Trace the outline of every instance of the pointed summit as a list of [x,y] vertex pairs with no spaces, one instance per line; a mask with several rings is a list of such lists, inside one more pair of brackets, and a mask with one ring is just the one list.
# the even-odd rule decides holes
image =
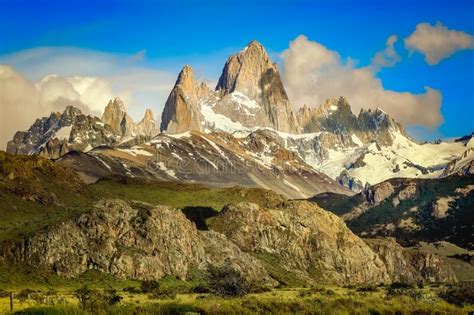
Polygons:
[[244,94],[248,99],[256,101],[260,106],[270,125],[278,130],[288,132],[294,132],[298,131],[298,126],[287,95],[280,78],[277,65],[271,61],[263,45],[256,41],[252,41],[243,50],[236,54],[231,56],[227,61],[215,89],[223,96],[236,92]]
[[175,85],[180,85],[185,90],[190,90],[194,88],[196,84],[194,80],[193,71],[190,65],[185,65],[179,74],[176,82]]
[[185,65],[179,74],[176,82],[166,102],[162,115],[160,131],[171,133],[180,133],[192,130],[200,130],[201,126],[201,117],[197,94],[199,89],[194,80],[192,68],[188,65]]
[[105,108],[104,112],[102,116],[102,121],[107,124],[111,126],[115,134],[122,136],[128,136],[132,134],[134,128],[134,124],[130,116],[126,112],[125,106],[122,100],[118,96],[112,100],[110,100]]
[[237,91],[241,92],[251,98],[256,98],[260,96],[261,92],[262,76],[270,70],[272,72],[277,72],[276,65],[272,64],[272,63],[262,44],[254,40],[247,45],[243,50],[229,58],[226,63],[215,90],[220,90],[223,94],[228,94]]
[[159,128],[157,123],[154,117],[153,113],[151,109],[146,109],[145,114],[142,120],[137,124],[136,129],[136,133],[140,135],[143,135],[147,137],[152,137],[158,134],[159,132]]

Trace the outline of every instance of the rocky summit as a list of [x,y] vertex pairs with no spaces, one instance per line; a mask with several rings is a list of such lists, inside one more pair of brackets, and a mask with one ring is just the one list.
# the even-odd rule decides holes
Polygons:
[[114,131],[110,126],[103,123],[99,118],[85,115],[78,109],[72,106],[67,106],[63,113],[52,113],[49,117],[45,117],[36,120],[34,124],[25,132],[20,131],[16,133],[12,141],[7,144],[7,152],[17,154],[36,154],[51,158],[57,158],[72,150],[88,151],[95,147],[102,145],[113,145],[116,141]]

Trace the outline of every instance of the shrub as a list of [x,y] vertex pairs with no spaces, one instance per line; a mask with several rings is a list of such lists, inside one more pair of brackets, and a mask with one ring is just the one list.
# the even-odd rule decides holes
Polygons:
[[116,305],[122,300],[121,296],[117,294],[116,290],[109,290],[102,292],[95,290],[90,289],[86,286],[76,290],[75,295],[79,301],[80,307],[85,310],[90,311],[106,310],[110,306]]
[[141,282],[141,292],[144,293],[151,293],[158,290],[160,286],[159,282],[154,280],[146,280]]
[[443,291],[439,293],[439,297],[443,299],[449,303],[454,304],[460,306],[474,304],[474,282],[464,282],[466,283],[461,283]]
[[211,291],[209,287],[210,286],[205,283],[198,283],[195,287],[194,285],[193,292],[196,293],[210,293]]
[[161,288],[152,292],[150,295],[151,298],[160,299],[174,299],[177,297],[177,293],[175,289],[171,288]]
[[243,277],[241,273],[228,264],[224,264],[222,267],[209,266],[207,271],[208,273],[208,280],[210,287],[211,291],[215,294],[219,296],[226,297],[234,297],[243,296],[249,293],[251,286],[249,282]]

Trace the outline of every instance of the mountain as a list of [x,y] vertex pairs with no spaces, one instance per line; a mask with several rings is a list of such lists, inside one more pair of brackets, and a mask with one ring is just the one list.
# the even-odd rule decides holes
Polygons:
[[127,113],[124,104],[120,98],[115,98],[114,100],[110,100],[106,107],[102,116],[102,121],[107,124],[111,126],[115,134],[121,137],[131,136],[134,135],[134,130],[135,126],[132,119]]
[[276,130],[295,133],[299,128],[288,98],[280,78],[276,64],[272,63],[264,48],[260,43],[253,41],[240,52],[230,57],[227,61],[214,91],[210,90],[204,83],[198,84],[194,81],[191,67],[185,66],[179,75],[175,85],[167,101],[163,112],[161,130],[170,133],[180,133],[192,130],[200,131],[207,130],[235,131],[260,127],[270,127]]
[[7,143],[7,152],[17,154],[36,154],[51,158],[57,158],[72,150],[87,151],[95,147],[102,145],[113,145],[116,141],[114,131],[110,126],[105,124],[98,118],[83,114],[80,110],[72,106],[68,106],[62,114],[57,112],[53,113],[48,117],[44,117],[36,120],[34,124],[25,132],[21,131],[17,132],[12,140]]
[[338,99],[327,99],[326,102],[317,108],[312,109],[306,106],[300,109],[297,113],[298,120],[304,132],[308,133],[325,131],[340,135],[354,135],[364,144],[375,141],[381,145],[391,145],[393,140],[391,136],[391,132],[397,132],[406,136],[404,129],[401,125],[380,109],[373,111],[370,109],[366,111],[362,109],[357,117],[353,114],[349,103],[343,96]]
[[[293,198],[304,198],[326,191],[349,193],[343,186],[356,193],[361,192],[366,185],[370,186],[395,177],[418,178],[439,178],[461,173],[473,173],[474,159],[472,148],[474,143],[469,136],[454,142],[418,143],[406,134],[404,127],[380,109],[362,110],[355,116],[349,102],[345,97],[329,99],[318,107],[312,108],[305,106],[295,113],[288,99],[277,69],[260,43],[253,41],[241,51],[229,57],[214,90],[195,80],[192,68],[187,65],[183,67],[167,100],[161,117],[160,134],[151,110],[147,110],[141,122],[135,124],[127,113],[124,103],[118,98],[109,101],[101,120],[93,118],[90,124],[103,124],[114,135],[110,137],[95,136],[96,141],[83,144],[81,139],[57,140],[49,128],[59,120],[59,114],[53,114],[48,121],[36,122],[28,133],[18,132],[7,151],[15,153],[36,154],[41,152],[45,156],[57,158],[72,150],[84,152],[97,147],[89,154],[75,154],[65,157],[81,174],[89,174],[91,180],[115,173],[182,181],[198,181],[220,186],[234,184],[270,188]],[[217,141],[219,149],[224,148],[226,156],[232,156],[241,161],[232,165],[217,167],[218,171],[201,173],[200,164],[214,168],[216,158],[222,163],[223,156],[204,141],[209,138]],[[103,165],[86,170],[79,160],[94,161],[97,154],[103,156],[113,171]],[[151,172],[146,164],[157,153],[166,158],[165,167],[154,167]],[[245,165],[245,171],[236,173],[234,165]],[[163,139],[168,139],[170,146],[164,145],[154,148]],[[183,168],[178,157],[193,165]],[[192,155],[192,149],[197,150],[204,158]],[[95,129],[84,122],[83,129]],[[305,178],[305,172],[310,172],[312,180]],[[295,168],[289,180],[290,166]],[[137,152],[146,154],[139,159]],[[285,165],[284,157],[291,159]],[[286,182],[281,180],[284,173]]]
[[138,124],[134,123],[132,118],[127,114],[125,106],[122,100],[117,97],[116,99],[110,100],[106,107],[102,116],[102,121],[106,124],[110,125],[116,135],[122,138],[141,136],[144,136],[150,138],[158,134],[159,132],[158,124],[154,118],[153,113],[151,109],[147,109],[143,118]]
[[351,229],[359,235],[366,237],[381,236],[395,237],[400,244],[411,245],[420,241],[429,243],[443,241],[447,241],[465,249],[474,250],[473,236],[474,208],[474,175],[453,175],[445,178],[429,179],[415,179],[397,178],[388,180],[370,187],[366,187],[364,191],[354,196],[338,195],[329,193],[315,196],[311,200],[324,208],[337,214],[343,218]]
[[186,65],[180,73],[174,87],[171,92],[167,100],[162,114],[160,131],[170,133],[182,133],[191,130],[201,131],[201,122],[202,118],[199,103],[200,89],[194,80],[192,68],[190,66]]
[[159,125],[157,121],[155,120],[154,115],[151,109],[146,109],[145,114],[141,121],[137,124],[135,129],[135,133],[139,135],[142,135],[148,138],[152,138],[158,134],[159,134]]
[[306,163],[294,152],[285,148],[284,143],[276,141],[271,131],[259,130],[242,137],[236,137],[224,132],[205,133],[194,131],[177,135],[161,134],[149,141],[141,144],[128,146],[124,144],[114,148],[100,147],[83,154],[74,152],[61,157],[57,163],[69,166],[90,180],[95,180],[116,174],[172,181],[204,183],[216,187],[226,187],[237,185],[248,187],[263,187],[292,198],[307,198],[317,193],[331,191],[346,194],[351,192],[322,173],[315,170]]

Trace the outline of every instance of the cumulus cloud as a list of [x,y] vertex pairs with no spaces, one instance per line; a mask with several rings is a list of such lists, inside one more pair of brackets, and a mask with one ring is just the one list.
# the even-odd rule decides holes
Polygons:
[[380,79],[376,76],[377,72],[381,67],[392,66],[398,61],[399,57],[394,48],[397,37],[392,35],[387,41],[385,49],[375,55],[370,65],[358,68],[352,60],[343,61],[338,53],[329,49],[317,42],[308,40],[307,36],[301,35],[290,43],[289,48],[282,53],[283,62],[282,77],[290,99],[295,106],[299,107],[305,104],[312,106],[317,106],[323,103],[325,99],[341,96],[345,96],[352,106],[353,112],[357,114],[361,108],[380,108],[387,112],[399,121],[405,124],[433,127],[439,125],[443,120],[440,110],[442,97],[440,91],[425,86],[425,93],[415,94],[408,92],[399,92],[385,89]]
[[68,105],[73,105],[79,108],[86,114],[100,115],[107,100],[113,97],[110,87],[100,79],[91,77],[77,77],[68,78],[56,75],[47,75],[37,82],[31,81],[27,79],[10,66],[6,65],[0,65],[0,115],[1,119],[0,140],[0,147],[4,149],[7,141],[11,139],[16,131],[27,129],[36,119],[44,116],[48,116],[51,112],[62,111]]
[[106,53],[75,48],[55,47],[40,47],[26,50],[7,55],[0,56],[0,115],[1,119],[0,148],[5,148],[6,142],[11,139],[16,131],[27,129],[38,118],[49,115],[53,111],[61,111],[68,105],[75,105],[86,113],[100,116],[109,99],[118,96],[124,101],[131,116],[137,121],[142,118],[147,107],[152,108],[158,120],[167,97],[176,79],[177,72],[160,70],[145,63],[145,49],[133,55]]
[[[67,79],[81,95],[81,101],[89,105],[93,101],[93,109],[101,112],[107,103],[104,99],[109,92],[115,96],[123,97],[130,115],[136,120],[141,119],[147,107],[152,108],[156,115],[160,113],[176,79],[179,67],[158,65],[149,63],[146,59],[146,50],[142,50],[134,54],[110,53],[71,47],[38,47],[13,53],[8,55],[0,56],[0,63],[7,64],[13,67],[31,81],[37,81],[49,74],[56,74]],[[81,82],[74,80],[76,76]],[[88,88],[88,91],[81,91]]]
[[425,56],[425,60],[428,64],[433,65],[461,50],[470,49],[474,49],[474,36],[461,31],[450,30],[440,22],[437,22],[436,25],[432,26],[428,23],[421,23],[416,26],[416,30],[411,35],[404,39],[404,42],[407,49],[412,52],[419,52]]

